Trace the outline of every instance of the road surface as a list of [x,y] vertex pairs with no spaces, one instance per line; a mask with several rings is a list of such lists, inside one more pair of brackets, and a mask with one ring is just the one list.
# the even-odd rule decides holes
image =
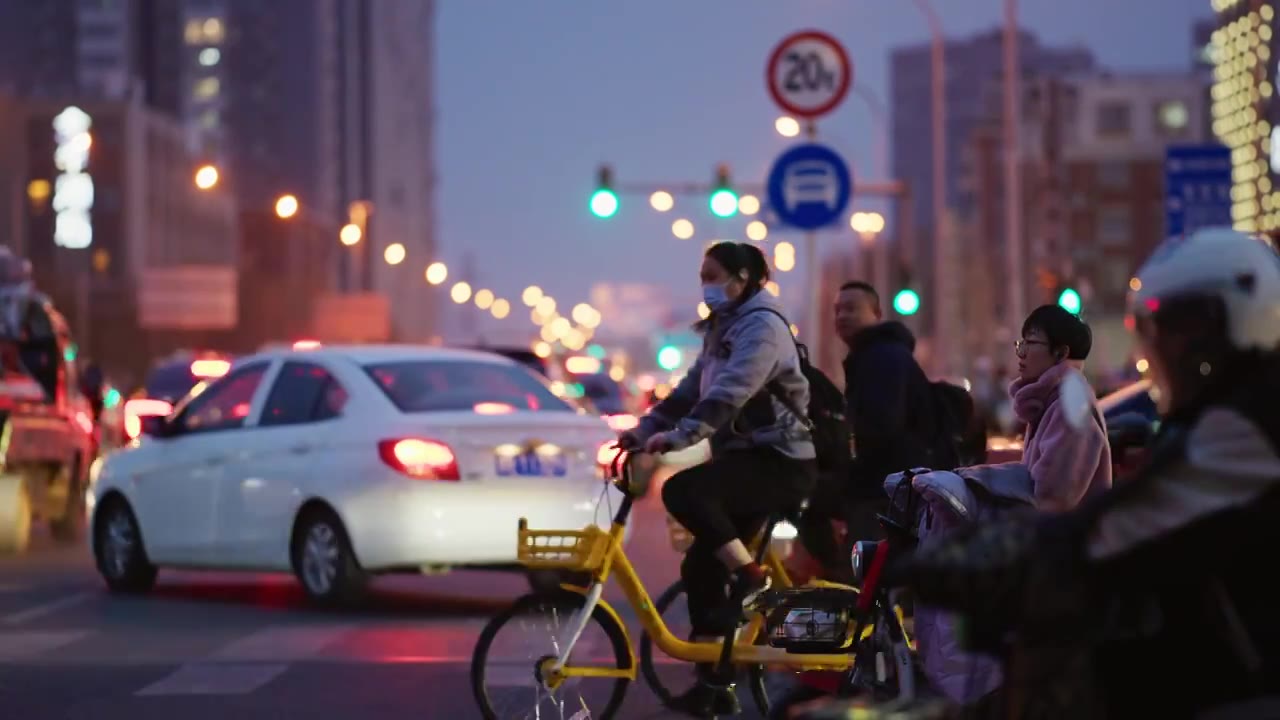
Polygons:
[[[21,557],[0,559],[0,717],[27,720],[83,719],[88,720],[244,720],[422,718],[478,718],[469,685],[469,660],[476,637],[487,618],[527,589],[523,578],[514,574],[467,572],[435,577],[399,577],[380,580],[368,605],[358,611],[324,612],[310,609],[290,576],[162,571],[156,591],[140,598],[107,595],[94,570],[86,547],[55,547],[46,538],[38,538],[31,551]],[[670,550],[660,504],[652,499],[639,504],[631,548],[634,561],[654,596],[677,576],[677,556]],[[670,718],[641,680],[631,685],[623,718]],[[672,662],[661,670],[677,685],[691,670]],[[636,637],[635,617],[618,605]]]

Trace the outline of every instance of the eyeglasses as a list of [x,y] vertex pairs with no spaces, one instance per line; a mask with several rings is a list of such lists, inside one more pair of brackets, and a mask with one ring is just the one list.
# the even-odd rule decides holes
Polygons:
[[1049,343],[1045,341],[1024,339],[1019,339],[1014,343],[1016,355],[1021,358],[1025,358],[1030,346],[1038,345],[1048,347]]

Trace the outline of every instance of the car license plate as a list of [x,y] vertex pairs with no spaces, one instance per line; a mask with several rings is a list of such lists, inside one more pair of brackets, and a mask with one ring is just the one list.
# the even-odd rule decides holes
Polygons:
[[568,459],[562,455],[556,455],[546,456],[535,453],[526,453],[521,455],[509,456],[500,455],[495,458],[496,474],[501,477],[517,476],[528,477],[561,477],[567,475]]

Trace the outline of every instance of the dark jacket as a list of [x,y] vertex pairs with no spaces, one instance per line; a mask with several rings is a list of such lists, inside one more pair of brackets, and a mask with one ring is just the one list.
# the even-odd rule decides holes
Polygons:
[[849,490],[852,497],[884,499],[882,484],[887,475],[916,467],[929,466],[932,446],[939,434],[931,383],[914,358],[915,339],[909,329],[899,322],[891,321],[865,328],[855,336],[843,365],[845,376],[845,394],[855,440],[856,460]]
[[1238,376],[1238,389],[1199,408],[1165,420],[1147,467],[1126,483],[1070,512],[978,527],[927,548],[886,573],[915,587],[921,599],[967,613],[971,629],[1000,618],[981,634],[993,638],[1014,630],[1006,686],[1005,717],[1068,718],[1188,717],[1250,698],[1272,696],[1269,707],[1244,710],[1232,717],[1280,717],[1280,614],[1276,613],[1272,569],[1280,535],[1280,441],[1280,366]]

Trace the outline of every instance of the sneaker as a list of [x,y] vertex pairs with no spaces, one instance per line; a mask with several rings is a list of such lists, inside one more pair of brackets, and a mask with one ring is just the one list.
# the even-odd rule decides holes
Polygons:
[[718,716],[733,716],[741,713],[741,707],[733,686],[712,685],[699,681],[683,694],[673,697],[666,707],[693,717],[704,718],[714,718]]

